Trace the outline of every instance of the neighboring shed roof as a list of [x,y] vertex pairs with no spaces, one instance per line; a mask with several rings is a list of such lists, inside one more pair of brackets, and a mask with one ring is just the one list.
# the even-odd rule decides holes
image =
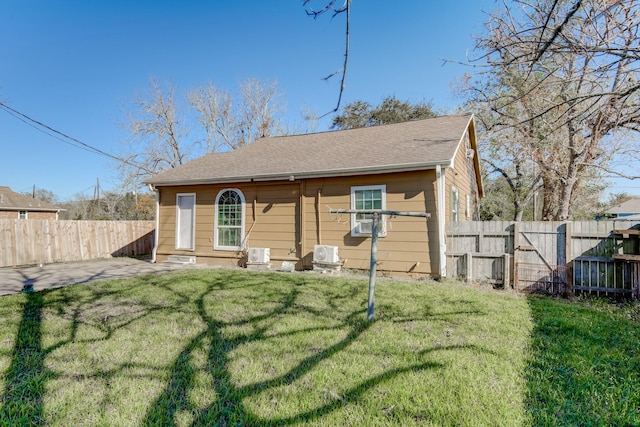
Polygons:
[[62,208],[46,202],[38,200],[22,194],[14,192],[7,186],[0,186],[0,210],[16,210],[37,211],[54,212],[63,210]]
[[640,198],[635,198],[626,201],[615,206],[609,209],[606,213],[611,214],[640,214]]
[[[203,184],[285,179],[322,177],[432,169],[437,165],[451,166],[457,148],[465,136],[467,128],[473,123],[473,114],[460,114],[394,124],[302,135],[263,138],[234,151],[208,154],[176,168],[152,177],[145,182],[155,185]],[[471,142],[475,150],[475,131],[471,128]]]

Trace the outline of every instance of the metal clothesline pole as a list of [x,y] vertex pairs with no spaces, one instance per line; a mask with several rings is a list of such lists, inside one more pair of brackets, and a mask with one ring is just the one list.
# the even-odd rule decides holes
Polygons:
[[329,209],[329,213],[334,214],[348,213],[351,214],[368,214],[372,215],[372,233],[370,262],[369,286],[367,316],[371,323],[374,319],[375,293],[376,272],[377,262],[377,245],[379,226],[379,220],[382,215],[419,217],[430,218],[431,213],[417,212],[395,211],[378,209],[370,210],[335,209]]

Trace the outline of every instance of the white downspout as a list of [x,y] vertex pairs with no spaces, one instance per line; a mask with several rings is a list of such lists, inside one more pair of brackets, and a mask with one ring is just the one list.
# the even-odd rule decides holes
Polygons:
[[440,261],[439,271],[440,277],[446,277],[446,244],[445,221],[446,210],[445,209],[445,177],[443,173],[441,165],[436,165],[437,202],[438,218],[438,228],[439,250],[439,263]]
[[155,193],[155,220],[154,241],[154,245],[152,251],[152,257],[151,262],[156,264],[156,255],[158,247],[159,237],[159,209],[160,195],[159,190],[154,187],[153,185],[149,184],[149,189]]

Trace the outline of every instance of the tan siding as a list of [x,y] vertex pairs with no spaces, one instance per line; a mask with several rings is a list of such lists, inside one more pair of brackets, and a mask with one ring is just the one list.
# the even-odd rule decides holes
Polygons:
[[[298,244],[297,225],[299,221],[299,183],[284,183],[279,185],[262,185],[254,186],[251,201],[247,200],[247,215],[246,232],[250,232],[248,239],[248,247],[266,247],[270,248],[271,257],[276,265],[278,260],[297,258],[298,254]],[[255,201],[255,219],[253,205]]]
[[345,268],[369,269],[371,238],[351,237],[350,214],[334,215],[329,214],[329,209],[349,209],[351,205],[351,186],[386,185],[386,208],[390,210],[425,212],[431,213],[433,217],[429,219],[402,217],[387,219],[387,236],[379,239],[379,269],[405,273],[432,274],[437,272],[438,247],[435,194],[435,171],[431,171],[390,174],[310,180],[306,182],[305,203],[306,216],[305,221],[306,248],[305,265],[311,267],[313,245],[318,244],[339,246],[339,253]]
[[[209,185],[187,187],[161,188],[158,260],[164,259],[170,254],[196,255],[199,263],[235,265],[243,254],[213,249],[215,197],[223,188],[236,188],[243,192],[245,199],[245,232],[249,247],[270,247],[273,267],[278,267],[281,260],[302,260],[298,267],[312,268],[313,245],[317,244],[336,245],[345,268],[369,269],[371,238],[351,237],[350,214],[331,215],[329,209],[350,209],[351,186],[386,185],[386,209],[394,210],[432,213],[432,218],[393,217],[387,220],[387,235],[379,240],[379,270],[421,275],[438,274],[438,232],[436,216],[435,171],[428,171],[308,180],[304,182],[283,182],[279,184],[249,184],[217,186]],[[176,193],[196,193],[196,243],[194,251],[176,251],[175,247]],[[300,188],[305,188],[301,201]]]
[[[282,185],[246,184],[235,186],[215,186],[207,185],[188,187],[171,187],[161,188],[160,207],[159,242],[158,253],[166,258],[167,254],[196,255],[199,262],[211,262],[218,263],[228,258],[242,258],[242,254],[232,251],[214,250],[215,199],[220,191],[229,188],[239,189],[245,197],[245,236],[247,240],[247,247],[269,247],[272,259],[290,259],[298,256],[296,227],[298,215],[299,183],[287,183]],[[175,250],[176,195],[180,193],[196,193],[196,214],[195,251]],[[256,214],[254,219],[254,204]]]
[[[459,221],[474,220],[473,216],[478,204],[478,191],[475,173],[474,159],[466,156],[467,149],[471,147],[468,136],[465,136],[457,151],[454,161],[454,168],[447,168],[445,174],[445,204],[446,220],[451,222],[451,189],[454,185],[459,191]],[[467,196],[470,196],[470,209],[467,211]]]

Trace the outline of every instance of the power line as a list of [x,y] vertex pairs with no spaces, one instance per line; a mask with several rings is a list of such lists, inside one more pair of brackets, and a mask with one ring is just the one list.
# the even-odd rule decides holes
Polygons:
[[139,168],[141,167],[125,159],[118,157],[79,140],[53,128],[21,112],[10,107],[4,103],[0,101],[0,108],[15,118],[43,133],[49,136],[74,147],[97,154],[102,155],[134,167]]

